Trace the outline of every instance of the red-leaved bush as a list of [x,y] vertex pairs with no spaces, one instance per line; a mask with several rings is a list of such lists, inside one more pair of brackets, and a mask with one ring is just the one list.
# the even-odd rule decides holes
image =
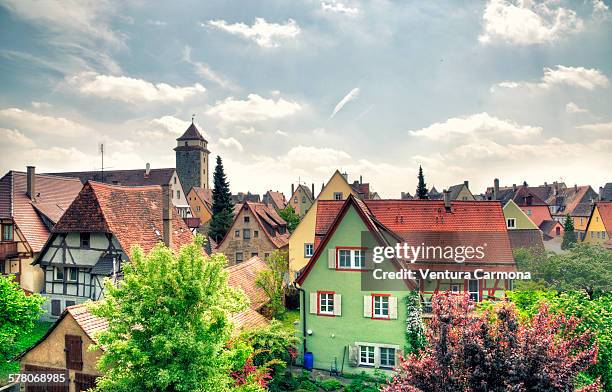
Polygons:
[[[389,383],[382,388],[382,392],[511,392],[574,392],[576,375],[596,362],[597,348],[590,333],[579,334],[575,332],[578,320],[560,315],[550,315],[546,306],[542,306],[530,325],[519,324],[517,314],[513,304],[505,303],[482,314],[476,313],[468,296],[458,296],[447,292],[434,296],[432,303],[433,317],[427,328],[428,345],[422,352],[410,355],[403,359]],[[600,388],[597,384],[582,388],[580,392],[594,392]]]

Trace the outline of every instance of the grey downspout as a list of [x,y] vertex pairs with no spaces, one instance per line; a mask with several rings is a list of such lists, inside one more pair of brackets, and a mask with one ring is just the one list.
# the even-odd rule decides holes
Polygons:
[[302,300],[300,305],[302,316],[303,349],[303,353],[304,355],[307,351],[306,339],[307,333],[306,323],[305,304],[306,292],[301,288],[296,285],[295,286],[302,295],[301,296]]

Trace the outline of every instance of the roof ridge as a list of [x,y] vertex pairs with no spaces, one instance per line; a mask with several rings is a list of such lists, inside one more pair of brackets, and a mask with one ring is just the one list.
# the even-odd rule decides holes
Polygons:
[[119,189],[130,191],[154,190],[161,189],[161,185],[134,185],[132,186],[116,184],[111,184],[100,182],[93,180],[89,180],[85,183],[91,183],[97,187],[101,187]]

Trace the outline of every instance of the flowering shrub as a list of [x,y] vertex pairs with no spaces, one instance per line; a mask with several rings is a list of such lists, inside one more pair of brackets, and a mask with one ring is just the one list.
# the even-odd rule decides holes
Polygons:
[[[519,324],[516,310],[512,304],[504,303],[494,309],[481,314],[474,312],[474,305],[468,296],[457,296],[450,293],[444,293],[433,297],[432,302],[433,317],[427,328],[427,338],[428,344],[420,355],[410,354],[403,360],[392,378],[382,391],[388,392],[497,391],[574,391],[576,375],[596,361],[597,347],[590,332],[576,333],[578,319],[561,315],[551,315],[544,304],[529,324]],[[581,391],[596,391],[599,385],[592,385]]]

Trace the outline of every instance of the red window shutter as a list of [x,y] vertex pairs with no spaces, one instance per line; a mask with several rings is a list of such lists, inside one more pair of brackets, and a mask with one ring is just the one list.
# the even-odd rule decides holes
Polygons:
[[82,349],[82,340],[80,336],[72,335],[65,335],[66,366],[68,369],[81,370],[83,366]]

